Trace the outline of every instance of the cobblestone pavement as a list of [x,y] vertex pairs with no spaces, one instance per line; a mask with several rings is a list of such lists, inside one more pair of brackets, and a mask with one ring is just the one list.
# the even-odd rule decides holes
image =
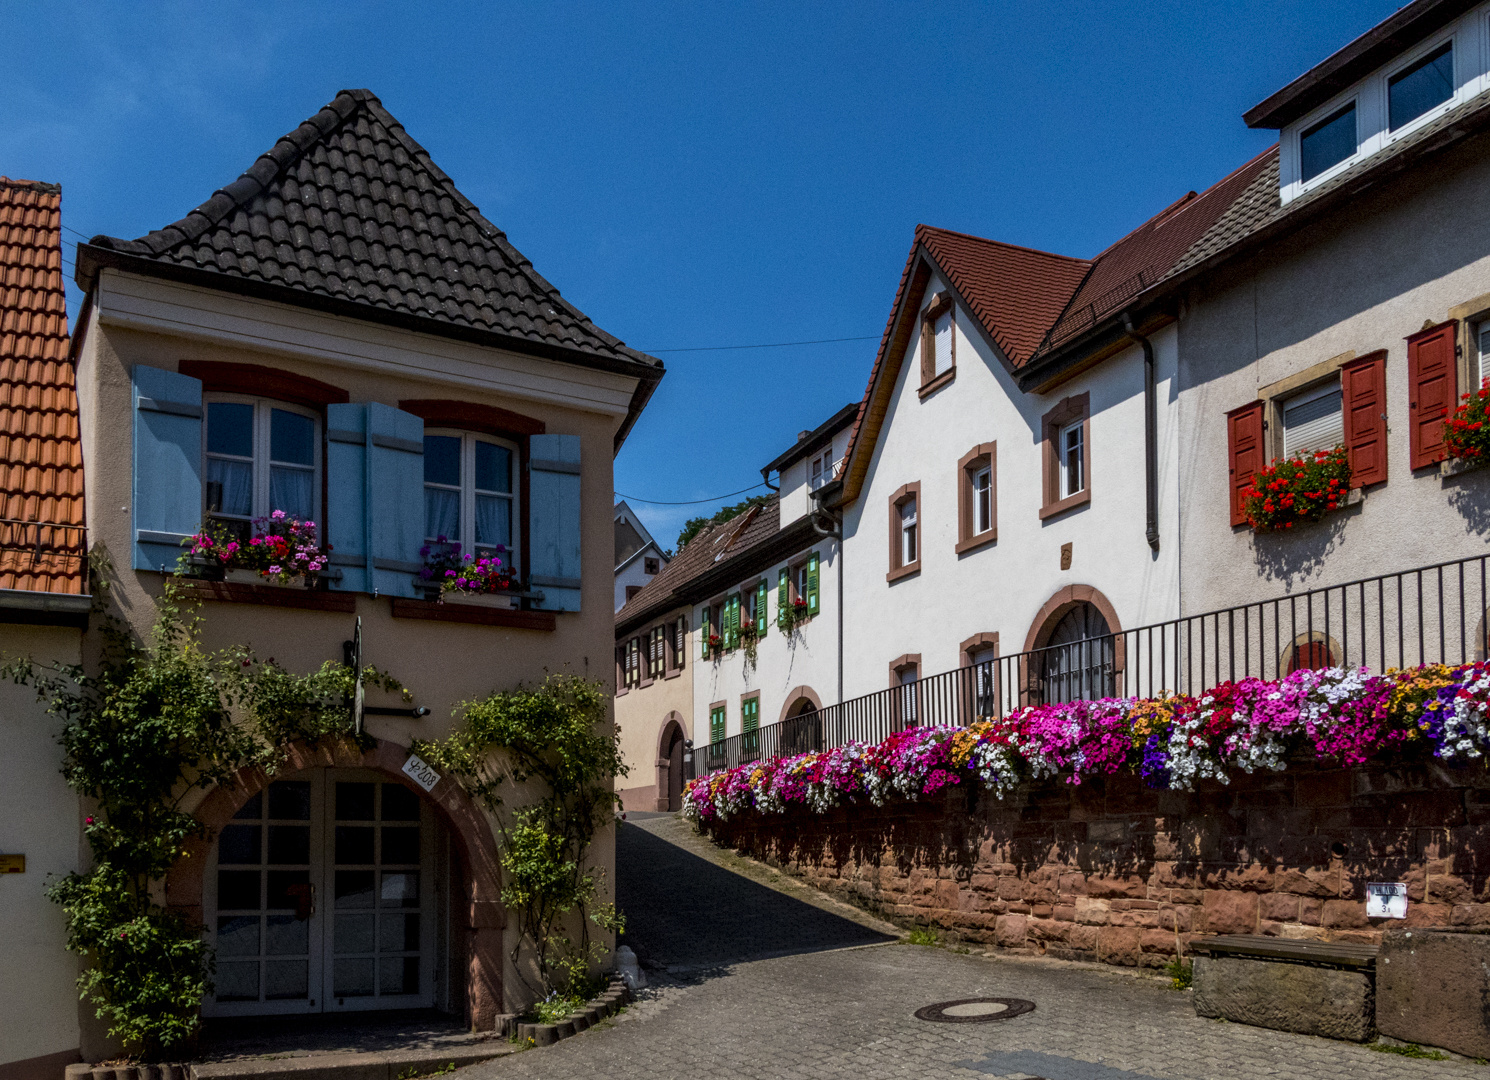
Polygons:
[[[1248,1080],[1264,1078],[1488,1078],[1490,1069],[1464,1060],[1413,1060],[1351,1044],[1198,1019],[1187,996],[1161,980],[1119,970],[1033,959],[989,957],[903,944],[856,944],[878,937],[876,923],[761,867],[739,865],[749,877],[734,874],[731,855],[714,854],[671,816],[632,820],[617,851],[620,893],[631,920],[629,938],[650,958],[652,986],[617,1020],[564,1042],[461,1071],[473,1080],[740,1077],[761,1078],[914,1078],[921,1080],[1039,1077],[1049,1080]],[[1005,1021],[961,1024],[927,1023],[911,1015],[924,1004],[974,996],[1019,997],[1036,1002],[1035,1011]]]

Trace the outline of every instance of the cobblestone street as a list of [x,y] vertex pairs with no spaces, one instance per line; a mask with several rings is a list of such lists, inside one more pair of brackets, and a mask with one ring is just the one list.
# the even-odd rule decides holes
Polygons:
[[[618,844],[619,899],[630,920],[628,939],[648,966],[651,985],[617,1021],[555,1045],[461,1071],[475,1080],[726,1077],[783,1078],[1044,1078],[1050,1080],[1212,1080],[1220,1078],[1488,1077],[1490,1069],[1464,1060],[1416,1060],[1355,1045],[1196,1018],[1187,995],[1152,977],[1049,961],[992,957],[889,942],[888,927],[772,872],[711,848],[674,817],[633,815]],[[928,1023],[911,1015],[924,1004],[976,996],[1015,997],[1035,1001],[1035,1011],[992,1023]]]

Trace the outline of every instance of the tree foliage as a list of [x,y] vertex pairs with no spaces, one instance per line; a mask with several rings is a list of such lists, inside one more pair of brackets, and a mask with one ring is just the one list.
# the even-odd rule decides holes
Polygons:
[[755,506],[764,504],[772,498],[772,494],[758,494],[734,505],[723,507],[711,516],[702,516],[689,519],[685,524],[677,539],[677,547],[679,551],[700,532],[708,526],[723,523]]
[[[331,661],[306,676],[294,674],[239,647],[211,653],[200,648],[199,620],[169,579],[149,641],[139,642],[113,619],[102,615],[103,654],[95,672],[78,665],[39,665],[27,658],[8,658],[3,668],[6,677],[34,688],[61,725],[62,771],[68,785],[97,808],[85,820],[85,835],[94,861],[90,869],[55,880],[47,890],[66,915],[67,947],[91,961],[79,981],[80,991],[129,1051],[149,1061],[189,1046],[197,1028],[200,1003],[210,990],[213,959],[199,927],[156,901],[162,882],[190,838],[203,835],[203,828],[184,807],[192,791],[229,784],[245,766],[275,772],[289,743],[348,734],[346,699],[354,684],[352,671]],[[402,689],[395,681],[374,671],[364,676],[389,689]],[[93,591],[101,600],[107,593],[100,574]]]
[[[513,948],[514,964],[526,943],[538,968],[540,996],[582,983],[592,963],[604,952],[589,936],[590,921],[611,931],[622,928],[613,904],[596,905],[600,872],[585,862],[594,834],[613,820],[617,802],[612,783],[629,772],[620,755],[618,733],[605,724],[607,696],[599,683],[569,675],[551,675],[539,686],[495,695],[459,706],[463,724],[441,742],[415,742],[415,753],[453,776],[494,815],[498,823],[501,866],[505,872],[502,903],[518,913],[522,937]],[[535,801],[511,808],[505,801],[524,789],[533,791]],[[578,941],[565,930],[566,915],[578,911]]]

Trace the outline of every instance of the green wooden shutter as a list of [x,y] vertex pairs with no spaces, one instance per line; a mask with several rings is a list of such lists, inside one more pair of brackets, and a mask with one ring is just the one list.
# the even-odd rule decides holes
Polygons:
[[699,628],[701,647],[701,658],[708,659],[710,652],[709,639],[711,630],[710,609],[707,605],[701,609]]
[[819,613],[819,554],[815,552],[808,557],[808,614],[813,615]]
[[756,622],[757,636],[762,638],[766,635],[769,622],[767,617],[768,611],[768,589],[764,579],[757,585],[756,600]]
[[778,621],[785,617],[790,607],[790,571],[788,567],[783,567],[779,572],[778,595]]
[[741,597],[738,593],[729,599],[728,634],[726,641],[726,648],[733,648],[738,647],[740,640]]
[[725,737],[726,717],[725,709],[721,707],[711,711],[710,723],[710,743],[718,743],[723,741]]

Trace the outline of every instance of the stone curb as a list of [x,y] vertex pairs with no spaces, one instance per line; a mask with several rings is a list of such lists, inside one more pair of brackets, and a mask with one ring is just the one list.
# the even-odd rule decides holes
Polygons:
[[608,989],[585,1003],[584,1007],[554,1024],[520,1023],[516,1025],[516,1040],[519,1047],[546,1046],[588,1029],[614,1013],[631,998],[624,983],[617,979],[612,981]]
[[429,1049],[353,1053],[305,1054],[293,1057],[272,1059],[252,1058],[223,1062],[113,1067],[98,1067],[82,1064],[66,1066],[64,1080],[302,1080],[313,1077],[317,1080],[395,1080],[412,1068],[419,1076],[445,1069],[453,1063],[457,1068],[486,1061],[517,1052],[510,1044],[494,1041],[484,1046],[452,1048],[443,1052]]

